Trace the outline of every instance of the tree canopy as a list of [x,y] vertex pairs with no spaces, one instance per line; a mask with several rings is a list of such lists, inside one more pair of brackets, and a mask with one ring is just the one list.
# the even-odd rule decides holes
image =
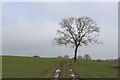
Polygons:
[[102,42],[98,41],[97,37],[99,36],[100,29],[97,25],[95,21],[94,21],[89,17],[78,17],[80,18],[70,17],[72,18],[67,18],[61,19],[63,20],[59,23],[60,27],[60,30],[57,30],[58,37],[56,38],[55,39],[56,43],[59,45],[67,45],[65,46],[70,45],[73,47],[75,47],[75,56],[77,52],[77,49],[78,47],[84,45],[82,44],[87,45],[92,44],[92,45],[96,43],[98,44]]

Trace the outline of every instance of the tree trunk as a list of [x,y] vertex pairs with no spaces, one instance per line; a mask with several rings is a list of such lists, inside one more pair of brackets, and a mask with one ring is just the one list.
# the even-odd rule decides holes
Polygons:
[[75,50],[74,59],[74,63],[76,63],[77,53],[78,46],[76,46]]

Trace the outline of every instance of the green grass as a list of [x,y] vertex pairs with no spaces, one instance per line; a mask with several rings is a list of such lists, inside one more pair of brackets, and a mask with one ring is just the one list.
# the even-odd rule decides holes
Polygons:
[[66,62],[64,62],[63,65],[62,71],[60,75],[60,78],[72,78],[70,75],[69,68]]
[[51,58],[40,58],[26,57],[10,56],[3,56],[2,59],[2,73],[3,71],[2,76],[4,78],[51,78],[53,73],[55,69],[59,63],[59,62],[63,61],[63,59]]
[[109,63],[103,62],[98,62],[90,61],[78,60],[76,64],[73,65],[73,68],[77,71],[80,76],[80,77],[85,78],[118,78],[118,70],[111,67],[119,66],[116,64]]
[[[51,78],[55,70],[58,66],[60,62],[64,62],[62,73],[61,72],[60,78],[70,78],[69,70],[67,69],[69,69],[65,62],[67,61],[67,59],[57,58],[37,58],[29,57],[7,56],[2,56],[2,77],[5,78]],[[117,64],[115,64],[103,62],[86,61],[82,60],[77,60],[77,63],[72,65],[72,66],[77,73],[78,73],[81,78],[117,78],[118,76],[118,70],[113,68],[111,68],[117,66]]]
[[2,77],[2,56],[0,56],[0,80]]

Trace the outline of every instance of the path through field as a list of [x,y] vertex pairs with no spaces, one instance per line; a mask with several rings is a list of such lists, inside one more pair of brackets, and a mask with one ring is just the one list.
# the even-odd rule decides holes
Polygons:
[[72,67],[71,64],[72,66],[72,61],[70,60],[66,60],[68,61],[61,62],[58,66],[54,72],[53,76],[51,77],[56,78],[80,78],[78,74],[76,72]]

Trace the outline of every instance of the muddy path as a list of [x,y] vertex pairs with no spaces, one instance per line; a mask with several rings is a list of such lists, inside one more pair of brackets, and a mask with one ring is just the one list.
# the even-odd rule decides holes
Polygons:
[[58,66],[55,70],[52,76],[52,78],[59,78],[60,75],[62,71],[63,67],[63,62],[60,62]]
[[73,69],[72,65],[74,65],[74,64],[72,60],[68,60],[67,63],[67,65],[69,69],[70,76],[73,78],[80,78],[79,74]]
[[64,62],[60,62],[58,66],[54,72],[52,76],[52,78],[56,78],[54,79],[61,78],[80,78],[80,77],[77,73],[73,68],[72,66],[73,64],[71,59],[65,61]]

